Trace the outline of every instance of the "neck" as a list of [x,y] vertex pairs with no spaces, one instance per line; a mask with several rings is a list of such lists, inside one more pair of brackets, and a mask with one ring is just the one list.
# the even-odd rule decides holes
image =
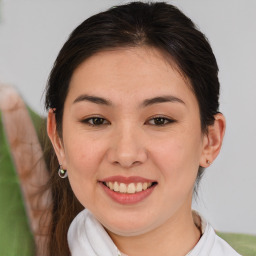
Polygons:
[[182,256],[186,255],[190,251],[191,251],[200,239],[201,233],[197,227],[196,227],[191,209],[188,209],[185,213],[183,208],[182,212],[179,211],[160,227],[144,234],[136,236],[130,236],[126,237],[117,235],[109,232],[109,234],[114,242],[121,252],[125,253],[129,256],[139,256],[143,255],[152,256],[158,255],[167,256]]

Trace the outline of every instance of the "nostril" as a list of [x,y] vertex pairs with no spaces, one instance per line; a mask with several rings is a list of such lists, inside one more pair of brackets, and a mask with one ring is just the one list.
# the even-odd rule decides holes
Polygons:
[[119,142],[114,141],[113,144],[109,145],[109,147],[106,153],[107,161],[114,165],[119,165],[125,168],[130,168],[130,167],[139,165],[147,161],[148,157],[147,151],[143,145],[143,144],[138,141],[139,140],[135,140],[131,143]]
[[126,161],[124,160],[122,161],[114,161],[113,164],[116,165],[121,165],[123,167],[128,168],[139,165],[142,163],[139,161],[134,161],[134,162],[127,160]]

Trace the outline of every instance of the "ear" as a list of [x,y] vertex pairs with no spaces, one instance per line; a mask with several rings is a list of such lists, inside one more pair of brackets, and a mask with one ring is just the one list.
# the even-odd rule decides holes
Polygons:
[[65,170],[65,168],[66,164],[64,146],[63,148],[63,143],[57,131],[56,121],[55,114],[53,109],[50,109],[48,113],[47,124],[47,132],[52,144],[56,154],[59,162]]
[[220,151],[222,144],[225,131],[226,125],[225,117],[220,113],[219,113],[214,116],[215,120],[213,125],[208,126],[208,130],[207,134],[204,135],[203,142],[203,149],[202,154],[200,160],[200,166],[204,167],[208,167],[215,159],[218,155]]

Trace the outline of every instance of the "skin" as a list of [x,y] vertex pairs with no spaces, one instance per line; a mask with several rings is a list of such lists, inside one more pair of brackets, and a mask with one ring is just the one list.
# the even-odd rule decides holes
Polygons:
[[[225,120],[222,114],[216,114],[214,125],[210,126],[207,134],[202,134],[198,103],[187,79],[172,65],[166,61],[158,50],[146,47],[119,49],[97,53],[82,63],[73,73],[68,94],[64,105],[63,124],[63,135],[60,139],[56,131],[55,116],[51,110],[48,114],[48,133],[56,152],[59,161],[68,172],[68,176],[73,190],[78,199],[103,225],[119,249],[130,256],[145,255],[184,255],[192,249],[200,238],[200,232],[195,226],[192,215],[191,208],[193,189],[199,166],[208,167],[207,160],[211,162],[215,159],[219,152],[223,138],[225,127]],[[119,175],[127,177],[138,176],[156,181],[157,185],[149,196],[137,204],[125,205],[113,201],[104,191],[98,181],[114,175]],[[84,100],[75,101],[83,94],[96,96],[110,100],[112,105],[108,106]],[[167,95],[173,96],[180,100],[157,103],[147,106],[140,106],[147,99]],[[103,118],[103,125],[91,126],[82,120],[97,116]],[[155,118],[160,116],[165,118],[160,126]]]

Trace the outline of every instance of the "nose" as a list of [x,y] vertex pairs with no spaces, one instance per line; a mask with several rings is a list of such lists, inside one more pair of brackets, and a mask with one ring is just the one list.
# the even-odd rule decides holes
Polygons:
[[143,163],[147,160],[147,151],[145,145],[145,141],[141,132],[132,127],[124,127],[114,132],[111,138],[110,146],[108,150],[107,155],[108,161],[112,164],[119,165],[124,168],[130,168],[139,165]]

